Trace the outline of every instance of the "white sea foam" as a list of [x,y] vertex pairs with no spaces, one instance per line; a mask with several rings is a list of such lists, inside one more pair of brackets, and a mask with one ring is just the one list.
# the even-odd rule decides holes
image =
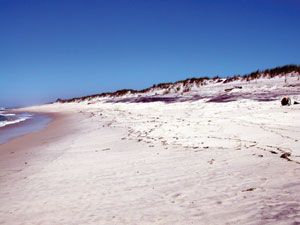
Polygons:
[[1,112],[0,115],[3,116],[15,116],[17,114],[11,114],[13,113],[7,114]]
[[7,118],[7,120],[1,121],[0,122],[0,127],[3,127],[7,125],[12,124],[18,123],[26,120],[32,118],[32,115],[27,113],[17,115],[17,114],[10,113],[4,114],[6,113],[1,113],[0,116],[8,117]]
[[0,127],[3,127],[7,125],[12,124],[18,123],[26,120],[30,118],[19,118],[19,119],[11,121],[0,121]]

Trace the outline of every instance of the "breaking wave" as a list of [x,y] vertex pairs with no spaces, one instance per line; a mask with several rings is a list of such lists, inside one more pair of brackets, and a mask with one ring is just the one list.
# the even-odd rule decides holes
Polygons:
[[34,116],[28,113],[19,113],[21,114],[7,113],[5,110],[5,108],[0,108],[0,127],[3,127],[7,125],[12,124],[18,123],[24,121],[33,117]]

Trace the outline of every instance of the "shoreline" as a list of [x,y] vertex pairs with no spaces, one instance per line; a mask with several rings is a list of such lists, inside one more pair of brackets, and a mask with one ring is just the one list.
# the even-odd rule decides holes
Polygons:
[[[56,117],[53,113],[43,113],[35,112],[23,111],[19,111],[16,113],[28,113],[32,114],[33,117],[19,122],[6,125],[2,127],[0,127],[0,137],[2,133],[3,134],[7,136],[5,138],[3,137],[0,141],[0,145],[19,137],[32,133],[35,133],[40,131],[46,128],[49,123]],[[17,112],[15,111],[10,111],[8,112],[15,113]]]
[[[19,112],[28,112],[38,115],[43,115],[47,116],[51,118],[51,121],[46,124],[41,130],[30,132],[20,136],[18,136],[5,142],[1,144],[0,145],[0,155],[2,151],[3,153],[3,149],[11,149],[20,145],[25,148],[30,148],[39,146],[43,141],[49,138],[53,138],[53,134],[56,138],[56,136],[68,134],[67,133],[66,129],[62,129],[61,130],[62,126],[58,125],[67,118],[67,115],[62,113],[46,112],[25,111],[24,111],[23,110]],[[26,120],[19,123],[7,125],[8,126],[3,127],[3,131],[4,130],[8,129],[12,127],[17,127],[23,123],[28,123],[32,121]],[[57,130],[54,133],[53,130]],[[58,130],[56,129],[59,128]]]

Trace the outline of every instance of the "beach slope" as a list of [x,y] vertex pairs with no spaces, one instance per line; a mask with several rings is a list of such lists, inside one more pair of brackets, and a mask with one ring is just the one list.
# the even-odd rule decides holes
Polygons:
[[133,103],[101,103],[90,105],[83,103],[53,104],[25,109],[32,112],[51,113],[58,116],[42,131],[17,138],[0,146],[0,224],[294,224],[300,221],[300,188],[299,141],[300,125],[297,119],[300,109],[297,105],[282,108],[277,101],[272,101],[263,103],[250,100],[242,100],[226,103],[210,103],[199,101],[168,104],[159,102],[143,104]]

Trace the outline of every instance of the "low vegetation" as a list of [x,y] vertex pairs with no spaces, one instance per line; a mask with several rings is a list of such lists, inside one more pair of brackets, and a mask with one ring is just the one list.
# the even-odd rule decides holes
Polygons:
[[273,78],[277,76],[283,76],[289,73],[296,73],[300,74],[300,66],[291,64],[292,65],[287,65],[271,69],[267,69],[263,71],[258,70],[249,74],[241,75],[236,75],[232,77],[222,78],[217,76],[213,78],[206,77],[194,78],[190,78],[172,83],[164,83],[154,84],[152,87],[141,90],[125,89],[119,90],[115,92],[109,92],[76,98],[68,99],[57,99],[56,102],[65,103],[83,101],[89,101],[98,97],[100,98],[105,97],[120,97],[128,94],[145,93],[155,90],[160,89],[166,89],[168,94],[173,86],[175,91],[179,91],[180,90],[179,86],[182,85],[183,87],[183,92],[188,92],[190,89],[190,85],[202,86],[207,84],[208,81],[213,81],[219,83],[224,82],[222,83],[227,83],[232,82],[238,80],[244,80],[249,81],[261,78]]

